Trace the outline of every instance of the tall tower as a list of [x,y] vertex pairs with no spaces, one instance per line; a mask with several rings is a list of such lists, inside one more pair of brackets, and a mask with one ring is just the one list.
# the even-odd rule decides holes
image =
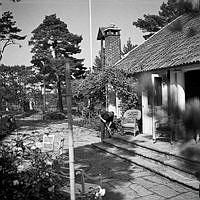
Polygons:
[[99,28],[99,31],[97,36],[97,40],[101,40],[101,56],[102,66],[106,68],[109,67],[113,66],[117,61],[121,59],[121,47],[120,34],[120,30],[116,25],[112,24],[111,25],[107,27],[103,27]]
[[[97,39],[101,41],[101,65],[103,69],[109,68],[113,66],[115,63],[121,59],[121,48],[120,33],[120,29],[112,23],[111,25],[107,27],[103,27],[99,28]],[[117,97],[117,92],[115,91],[110,83],[109,82],[107,86],[106,84],[106,110],[115,112],[115,115],[120,116],[119,104],[119,100]]]

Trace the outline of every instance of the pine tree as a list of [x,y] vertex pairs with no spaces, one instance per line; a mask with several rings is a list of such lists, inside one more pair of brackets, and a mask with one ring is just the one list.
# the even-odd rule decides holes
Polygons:
[[0,62],[1,60],[4,52],[7,46],[8,47],[10,45],[19,45],[20,48],[21,46],[18,42],[19,40],[23,40],[27,37],[25,36],[21,36],[17,34],[22,31],[16,25],[16,21],[13,20],[13,16],[11,12],[8,11],[3,13],[1,18],[0,19]]
[[138,19],[138,20],[133,22],[133,25],[140,29],[145,33],[143,36],[145,40],[147,39],[162,28],[163,27],[167,25],[167,24],[175,19],[181,15],[185,13],[192,12],[194,11],[192,4],[192,0],[191,1],[179,0],[168,0],[167,3],[163,3],[160,7],[160,11],[159,11],[158,15],[146,14],[144,14],[143,19],[139,18]]
[[123,55],[124,55],[128,53],[130,51],[136,47],[137,47],[137,45],[133,45],[131,41],[131,40],[130,36],[126,44],[126,45],[123,46],[122,56]]
[[63,112],[62,93],[62,89],[61,87],[65,80],[65,73],[64,64],[66,61],[66,59],[70,60],[73,66],[71,71],[73,76],[76,78],[81,78],[84,74],[86,69],[82,63],[83,59],[77,59],[73,57],[73,55],[82,52],[79,45],[82,40],[82,36],[79,36],[68,31],[67,24],[66,24],[58,18],[57,19],[56,14],[52,14],[54,15],[46,16],[42,23],[35,29],[32,31],[33,35],[29,42],[33,47],[31,51],[33,53],[32,62],[39,70],[41,74],[45,76],[47,82],[55,83],[57,88],[58,94],[58,102],[57,104],[59,111]]

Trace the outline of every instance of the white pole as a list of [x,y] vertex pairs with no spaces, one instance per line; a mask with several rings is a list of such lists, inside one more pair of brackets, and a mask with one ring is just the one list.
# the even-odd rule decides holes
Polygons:
[[92,72],[93,70],[93,53],[92,50],[93,52],[92,45],[92,16],[91,18],[92,13],[91,0],[89,0],[89,22],[90,36],[90,68]]

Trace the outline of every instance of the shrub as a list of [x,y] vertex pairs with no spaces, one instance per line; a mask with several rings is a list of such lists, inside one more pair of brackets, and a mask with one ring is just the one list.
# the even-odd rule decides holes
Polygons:
[[44,120],[64,120],[66,117],[64,113],[59,112],[55,111],[56,112],[50,112],[45,114],[44,116]]
[[95,131],[100,131],[100,121],[98,117],[91,117],[90,119],[88,118],[84,118],[80,120],[75,121],[74,119],[73,123],[74,125],[87,128],[97,130]]
[[60,199],[58,200],[66,199],[70,198],[64,194],[58,189],[63,186],[63,181],[56,173],[56,166],[50,155],[43,153],[38,149],[32,150],[29,155],[28,165],[24,164],[23,153],[19,148],[15,149],[17,151],[10,150],[6,147],[2,147],[0,153],[0,199],[3,200],[9,199],[22,200],[22,199],[33,200],[40,199],[44,200],[55,199],[53,200]]
[[[24,199],[29,200],[69,200],[71,195],[62,191],[63,186],[69,185],[69,180],[68,176],[64,174],[69,172],[62,173],[65,172],[61,170],[61,166],[70,167],[63,161],[63,157],[61,156],[54,157],[50,154],[41,152],[41,150],[37,148],[27,148],[21,149],[15,145],[11,148],[7,146],[2,146],[0,150],[0,199],[3,200],[11,199],[20,200]],[[105,190],[99,186],[96,188],[91,188],[87,193],[78,195],[76,200],[98,200],[102,199],[101,196],[105,195]]]
[[28,117],[34,114],[38,113],[38,111],[34,110],[30,110],[28,111],[23,113],[21,117]]
[[0,116],[0,135],[5,135],[10,133],[16,129],[17,127],[16,121],[14,117],[10,115],[3,115],[5,116]]
[[90,73],[82,82],[82,83],[77,86],[77,90],[76,92],[79,97],[86,98],[90,101],[90,111],[94,111],[93,110],[96,105],[106,106],[106,93],[107,93],[105,85],[110,87],[107,87],[108,92],[107,96],[111,96],[112,97],[107,99],[111,99],[113,96],[114,98],[117,93],[118,98],[121,100],[120,108],[121,107],[122,112],[126,111],[126,110],[137,106],[140,105],[139,99],[138,84],[139,84],[138,80],[134,77],[130,77],[125,73],[121,70],[113,69],[114,68],[110,68],[103,71],[93,72],[95,73]]

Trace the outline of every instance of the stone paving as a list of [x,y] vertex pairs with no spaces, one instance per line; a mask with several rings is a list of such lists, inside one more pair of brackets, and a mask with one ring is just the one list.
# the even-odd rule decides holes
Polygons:
[[[101,174],[103,178],[103,186],[106,190],[106,195],[102,198],[105,200],[160,200],[164,199],[175,200],[195,200],[200,199],[197,192],[153,173],[147,170],[112,155],[100,151],[91,147],[90,144],[100,142],[99,133],[96,131],[74,126],[75,165],[84,169],[87,174],[93,177],[97,176]],[[5,139],[5,141],[9,142],[11,138],[17,137],[27,137],[27,144],[30,143],[33,145],[40,142],[44,133],[55,134],[55,143],[54,150],[58,151],[59,141],[63,138],[65,138],[65,144],[64,148],[68,148],[67,141],[68,143],[67,134],[68,133],[67,126],[67,122],[55,122],[49,124],[43,123],[39,123],[33,126],[29,123]],[[30,139],[30,134],[33,139]]]
[[173,199],[177,200],[186,199],[195,200],[200,199],[197,192],[190,189],[186,187],[155,174],[147,170],[133,164],[129,162],[116,157],[109,154],[104,153],[96,149],[91,149],[89,145],[84,147],[81,147],[75,150],[75,155],[77,162],[81,165],[82,163],[84,167],[88,164],[87,172],[89,175],[96,176],[101,173],[103,177],[103,186],[106,190],[106,196],[102,199],[111,200],[130,200],[134,199],[136,200],[140,200]]

